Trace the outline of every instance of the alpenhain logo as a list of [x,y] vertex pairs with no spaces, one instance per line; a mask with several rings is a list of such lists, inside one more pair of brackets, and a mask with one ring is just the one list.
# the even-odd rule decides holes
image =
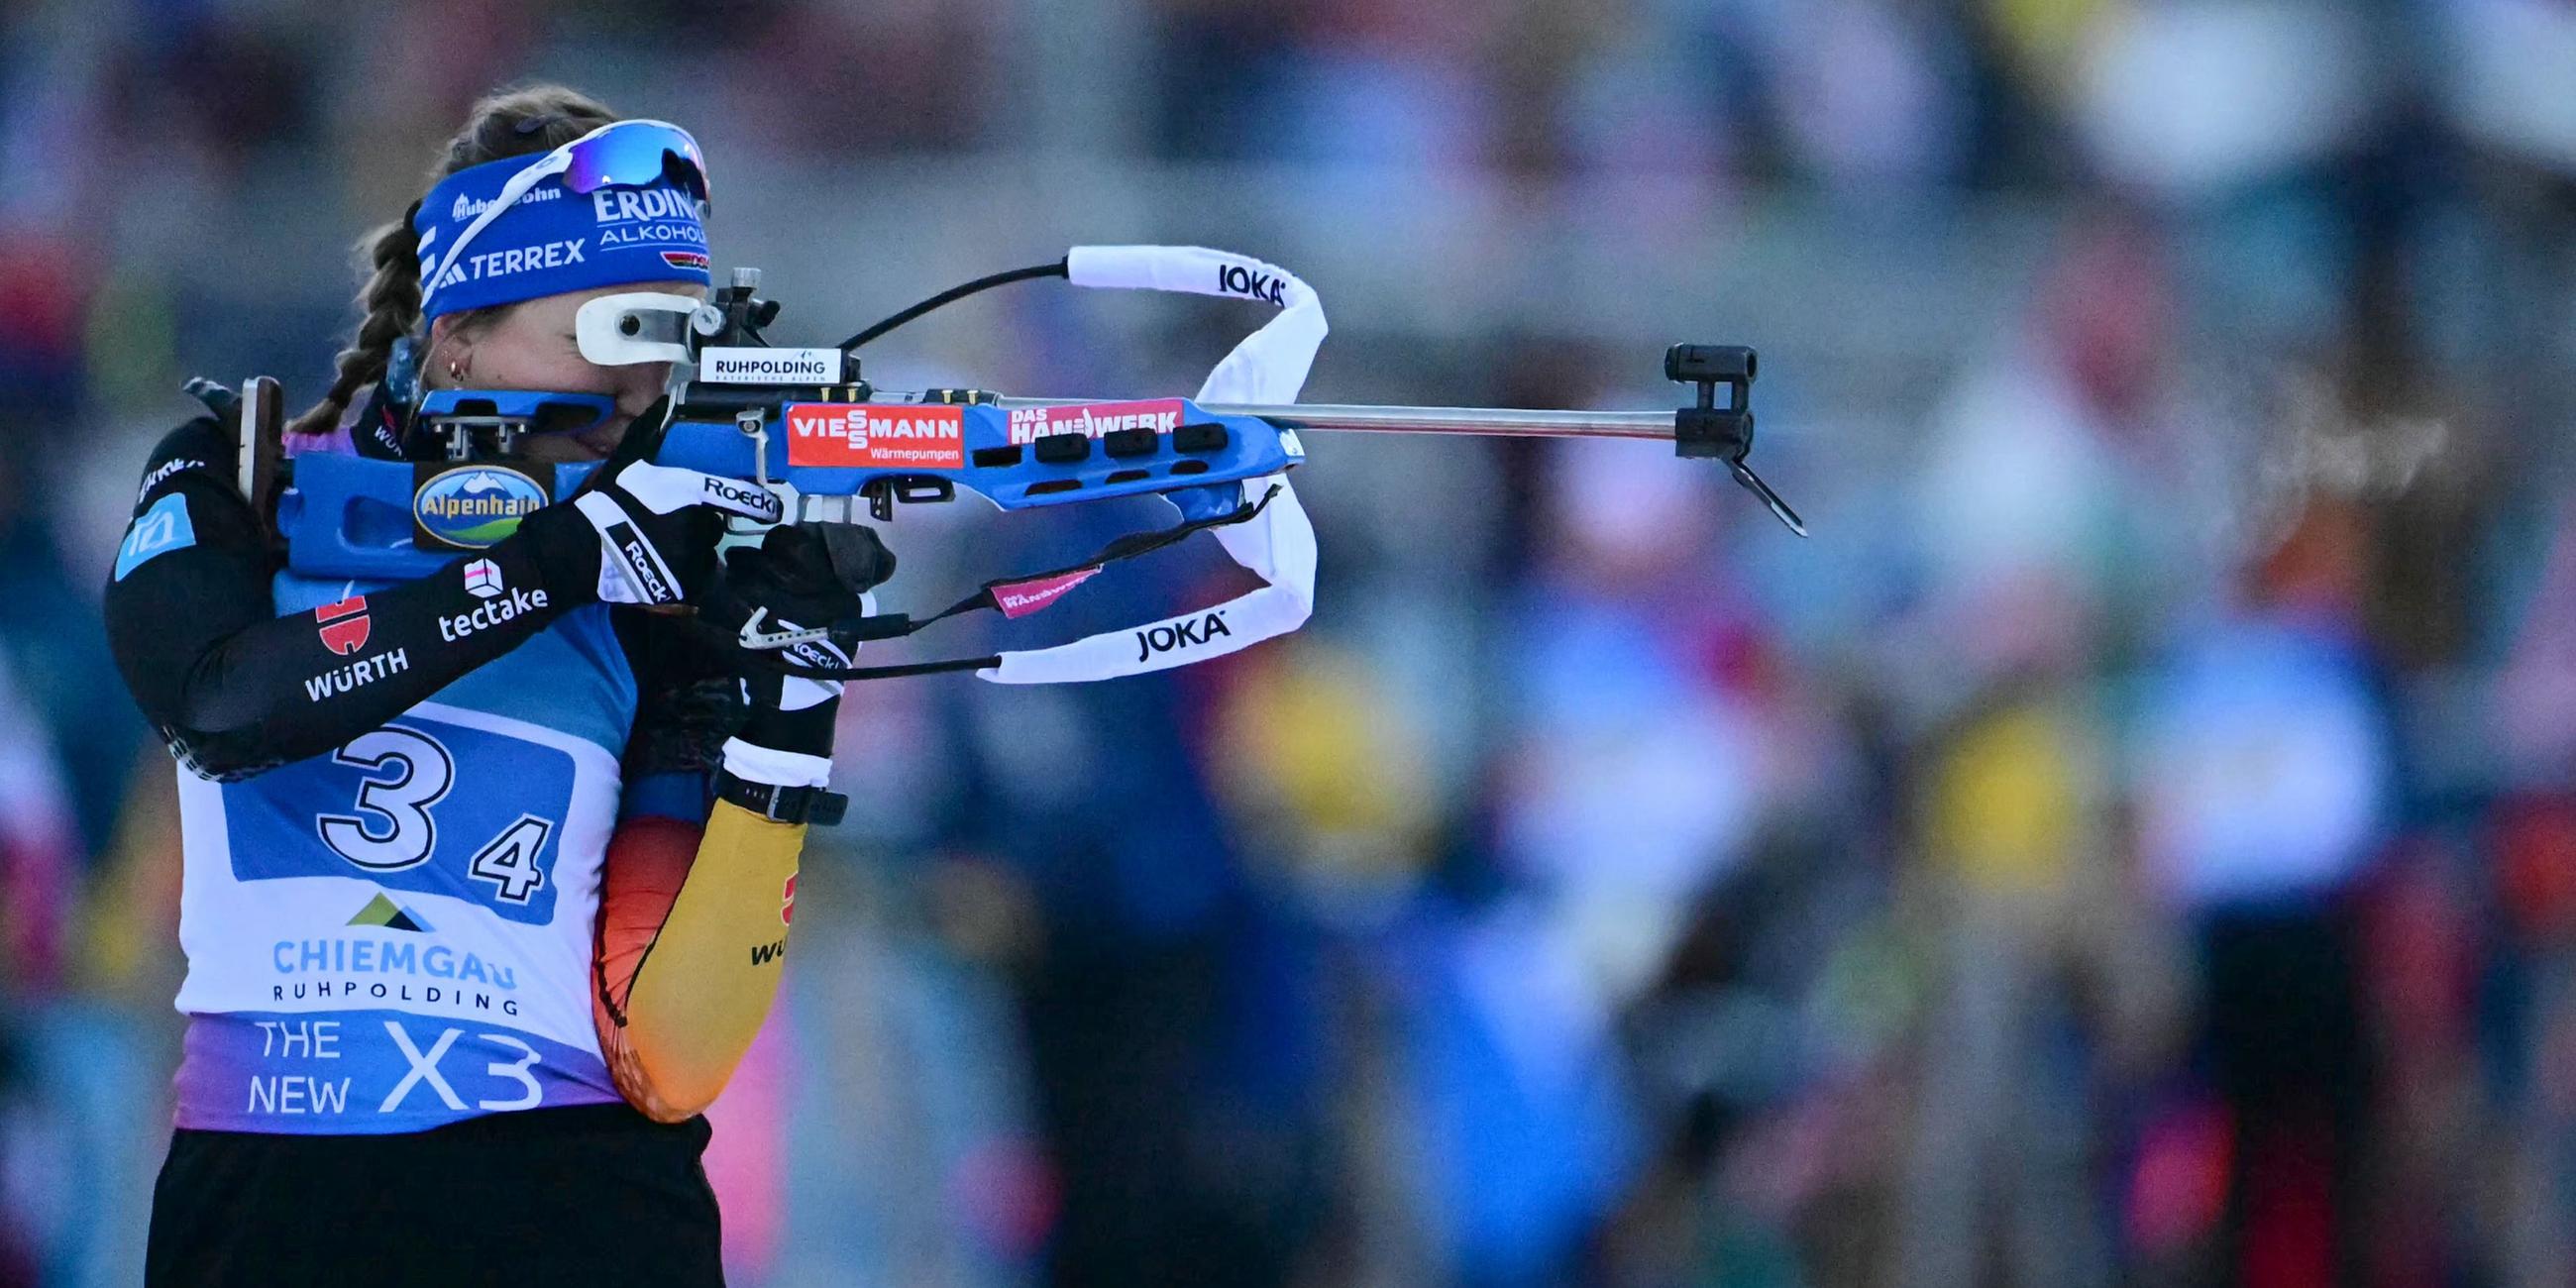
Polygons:
[[372,631],[365,595],[354,595],[340,601],[315,609],[319,636],[325,647],[335,654],[344,656],[354,654],[366,645]]
[[797,875],[791,872],[785,880],[782,895],[782,905],[780,913],[782,924],[792,924],[796,891]]

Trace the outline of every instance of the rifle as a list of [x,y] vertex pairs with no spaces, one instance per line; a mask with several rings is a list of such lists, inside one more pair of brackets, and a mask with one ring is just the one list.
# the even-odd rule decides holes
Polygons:
[[[1104,567],[1209,528],[1271,586],[1226,605],[1134,629],[1135,659],[1107,657],[1130,646],[1124,631],[1046,650],[900,667],[842,668],[843,679],[971,668],[1002,683],[1092,679],[1202,660],[1297,627],[1311,606],[1312,534],[1284,476],[1305,458],[1304,433],[1345,432],[1672,440],[1679,458],[1719,460],[1792,531],[1806,536],[1802,520],[1749,466],[1756,352],[1740,345],[1676,344],[1665,353],[1666,378],[1695,387],[1694,404],[1666,413],[1302,404],[1292,401],[1326,329],[1318,299],[1296,276],[1257,260],[1194,247],[1079,247],[1058,262],[989,275],[918,303],[830,347],[776,347],[764,335],[781,305],[759,295],[759,270],[738,267],[708,301],[645,291],[600,297],[579,310],[575,338],[594,364],[672,363],[668,410],[652,460],[769,487],[786,501],[789,522],[891,520],[897,504],[947,503],[967,491],[1009,511],[1147,494],[1172,500],[1185,522],[1123,539],[1074,566],[992,581],[948,610],[917,621],[897,613],[838,625],[827,633],[851,643],[903,635],[958,612],[991,607],[1014,619],[1046,606]],[[422,394],[413,421],[444,437],[446,461],[402,462],[322,453],[277,461],[273,410],[257,425],[245,399],[243,459],[276,476],[252,484],[271,495],[290,570],[310,576],[386,580],[421,576],[513,529],[519,515],[577,492],[592,465],[536,466],[516,458],[519,435],[595,420],[612,409],[598,395],[443,389]],[[1053,277],[1088,286],[1173,290],[1268,303],[1281,312],[1228,355],[1195,398],[1100,400],[1009,397],[974,389],[881,392],[861,375],[860,347],[935,308],[1003,284]],[[753,619],[738,634],[745,648],[780,651],[827,631],[767,632]],[[1289,602],[1242,613],[1268,591],[1285,589]]]

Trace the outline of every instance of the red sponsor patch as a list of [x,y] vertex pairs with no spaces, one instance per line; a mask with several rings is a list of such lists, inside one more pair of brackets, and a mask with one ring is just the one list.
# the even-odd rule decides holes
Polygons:
[[355,595],[315,609],[319,638],[329,650],[338,655],[354,654],[366,645],[371,633],[371,625],[365,595]]
[[1073,588],[1100,572],[1101,568],[1093,567],[1058,575],[1017,582],[995,584],[992,589],[996,605],[1006,618],[1016,618],[1036,612],[1050,605]]
[[797,880],[797,875],[792,873],[786,878],[782,894],[782,907],[780,913],[782,924],[792,924]]
[[1009,443],[1022,446],[1048,434],[1079,433],[1095,439],[1121,429],[1148,429],[1158,433],[1169,433],[1179,425],[1185,407],[1180,399],[1090,403],[1012,409],[1009,413]]
[[964,409],[960,406],[823,403],[790,403],[785,408],[788,436],[788,459],[790,466],[916,469],[960,469],[965,465],[962,430]]

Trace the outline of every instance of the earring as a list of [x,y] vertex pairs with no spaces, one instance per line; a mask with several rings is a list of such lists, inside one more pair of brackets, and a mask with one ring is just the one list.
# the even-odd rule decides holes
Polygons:
[[458,361],[451,359],[447,365],[447,373],[452,380],[461,379],[462,375],[461,367]]

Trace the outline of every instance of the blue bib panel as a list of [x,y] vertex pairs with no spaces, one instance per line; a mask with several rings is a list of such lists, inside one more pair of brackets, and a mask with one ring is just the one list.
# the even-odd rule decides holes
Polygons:
[[[619,763],[636,708],[636,683],[604,605],[573,610],[536,637],[337,750],[226,785],[179,771],[186,866],[180,935],[190,966],[177,1006],[191,1018],[178,1085],[178,1125],[192,1128],[321,1134],[412,1132],[487,1113],[617,1100],[592,1028],[591,957],[602,861],[620,797]],[[337,602],[369,587],[279,575],[275,609],[282,616]]]

